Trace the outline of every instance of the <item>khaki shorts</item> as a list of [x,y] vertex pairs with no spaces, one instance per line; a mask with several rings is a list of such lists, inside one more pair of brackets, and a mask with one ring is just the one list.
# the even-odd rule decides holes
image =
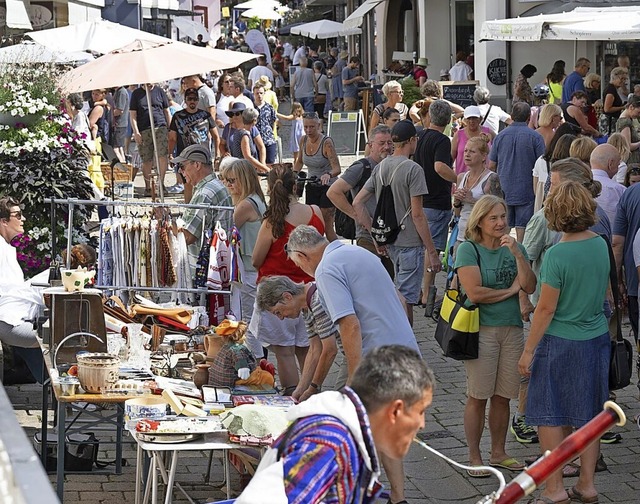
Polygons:
[[[142,142],[138,147],[139,153],[144,163],[145,162],[154,162],[154,147],[151,129],[148,129],[141,132]],[[166,126],[162,126],[155,129],[158,155],[160,157],[166,157],[168,154],[168,130]]]
[[353,111],[358,110],[358,98],[354,97],[344,97],[343,101],[344,103],[344,110],[347,111]]
[[489,326],[480,326],[479,350],[478,359],[464,361],[467,377],[467,395],[480,400],[488,399],[495,395],[510,399],[518,398],[520,383],[520,375],[518,369],[518,363],[524,348],[524,335],[522,327],[510,326],[493,327]]

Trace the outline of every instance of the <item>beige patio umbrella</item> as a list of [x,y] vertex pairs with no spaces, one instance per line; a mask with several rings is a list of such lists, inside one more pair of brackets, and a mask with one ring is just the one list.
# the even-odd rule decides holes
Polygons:
[[[88,90],[124,86],[122,85],[155,83],[179,77],[232,68],[257,57],[255,54],[199,47],[176,41],[169,41],[165,43],[157,43],[144,40],[137,40],[133,43],[104,55],[91,62],[65,73],[59,81],[60,87],[66,92],[80,92]],[[151,99],[149,89],[145,86],[153,139],[156,165],[159,168],[159,160],[156,147],[155,127],[152,115]],[[160,185],[160,198],[164,198],[162,185]]]

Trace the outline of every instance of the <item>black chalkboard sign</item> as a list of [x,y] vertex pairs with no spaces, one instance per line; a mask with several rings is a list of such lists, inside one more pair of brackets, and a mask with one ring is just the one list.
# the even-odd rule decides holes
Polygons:
[[477,105],[472,97],[479,82],[477,81],[441,81],[440,84],[442,91],[442,97],[447,100],[465,108],[472,105]]
[[487,77],[490,82],[495,85],[505,85],[507,82],[507,63],[506,59],[502,58],[496,58],[490,62],[487,68]]
[[359,151],[363,151],[367,140],[364,125],[364,121],[361,110],[353,112],[332,112],[329,116],[328,135],[333,139],[337,155],[356,155]]

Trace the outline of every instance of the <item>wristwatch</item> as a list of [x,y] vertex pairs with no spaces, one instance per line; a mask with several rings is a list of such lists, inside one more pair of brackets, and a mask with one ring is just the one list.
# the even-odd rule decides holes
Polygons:
[[313,382],[311,382],[310,385],[310,387],[315,389],[318,393],[319,392],[321,391],[321,387],[317,384]]

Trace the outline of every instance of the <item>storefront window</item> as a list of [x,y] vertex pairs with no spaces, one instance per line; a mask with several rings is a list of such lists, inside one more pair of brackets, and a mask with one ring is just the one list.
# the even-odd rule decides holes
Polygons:
[[473,1],[463,0],[455,1],[455,52],[464,51],[467,55],[473,52],[474,36],[474,12]]

